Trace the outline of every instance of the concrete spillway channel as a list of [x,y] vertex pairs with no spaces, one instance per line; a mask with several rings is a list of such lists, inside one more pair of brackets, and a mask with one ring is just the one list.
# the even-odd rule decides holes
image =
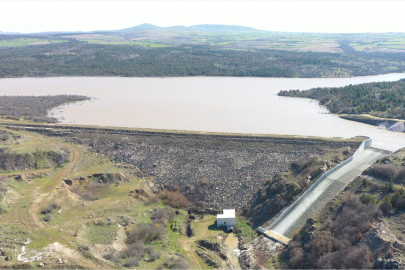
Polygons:
[[308,218],[321,211],[329,201],[330,201],[345,187],[355,178],[360,175],[367,168],[373,164],[379,159],[390,153],[390,152],[383,150],[370,147],[358,153],[352,160],[352,161],[339,168],[327,176],[320,182],[313,189],[300,199],[298,203],[292,205],[282,214],[282,218],[277,220],[267,228],[260,228],[265,235],[278,241],[287,244],[293,236],[305,223]]

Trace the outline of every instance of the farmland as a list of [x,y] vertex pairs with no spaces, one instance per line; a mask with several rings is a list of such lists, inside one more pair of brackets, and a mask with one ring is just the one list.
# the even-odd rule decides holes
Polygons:
[[403,33],[360,34],[290,33],[265,31],[241,27],[207,25],[188,27],[172,27],[162,28],[149,25],[143,25],[128,29],[105,31],[70,33],[48,33],[24,35],[0,35],[0,54],[3,64],[0,68],[0,77],[88,76],[160,77],[165,76],[241,76],[264,77],[347,77],[382,74],[405,71],[405,38]]

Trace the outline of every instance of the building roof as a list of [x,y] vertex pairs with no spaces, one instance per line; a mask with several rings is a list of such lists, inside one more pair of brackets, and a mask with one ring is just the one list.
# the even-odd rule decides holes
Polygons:
[[223,212],[223,214],[217,214],[217,218],[235,218],[235,209],[224,209]]

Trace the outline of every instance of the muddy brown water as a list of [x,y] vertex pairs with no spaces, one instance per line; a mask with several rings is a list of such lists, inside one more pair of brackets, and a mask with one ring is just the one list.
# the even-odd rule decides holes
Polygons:
[[240,270],[241,268],[238,257],[239,257],[240,250],[238,248],[238,240],[237,236],[233,233],[228,233],[228,235],[226,239],[225,240],[225,244],[227,248],[227,254],[229,258],[230,261],[236,270]]
[[41,95],[78,94],[94,97],[91,101],[82,102],[63,106],[49,112],[60,119],[62,123],[90,125],[181,130],[213,132],[247,133],[254,134],[273,134],[347,138],[358,135],[371,136],[374,140],[374,145],[383,149],[394,150],[405,146],[405,134],[391,132],[368,125],[345,120],[329,113],[314,100],[276,96],[280,90],[298,89],[304,90],[316,87],[334,87],[378,81],[394,81],[405,77],[403,73],[347,78],[256,78],[210,77],[150,78],[88,77],[19,78],[15,79],[0,79],[0,95]]

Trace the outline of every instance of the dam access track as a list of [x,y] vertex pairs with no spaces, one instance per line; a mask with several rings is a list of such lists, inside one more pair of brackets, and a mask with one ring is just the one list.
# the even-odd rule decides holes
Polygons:
[[385,150],[369,147],[361,151],[350,160],[337,169],[332,172],[318,182],[314,183],[312,187],[299,198],[286,210],[269,226],[265,228],[259,228],[259,231],[263,233],[267,236],[282,243],[287,245],[290,240],[294,235],[296,231],[300,229],[305,223],[308,218],[320,212],[330,200],[331,200],[355,178],[360,175],[367,168],[373,164],[379,159],[391,152]]

